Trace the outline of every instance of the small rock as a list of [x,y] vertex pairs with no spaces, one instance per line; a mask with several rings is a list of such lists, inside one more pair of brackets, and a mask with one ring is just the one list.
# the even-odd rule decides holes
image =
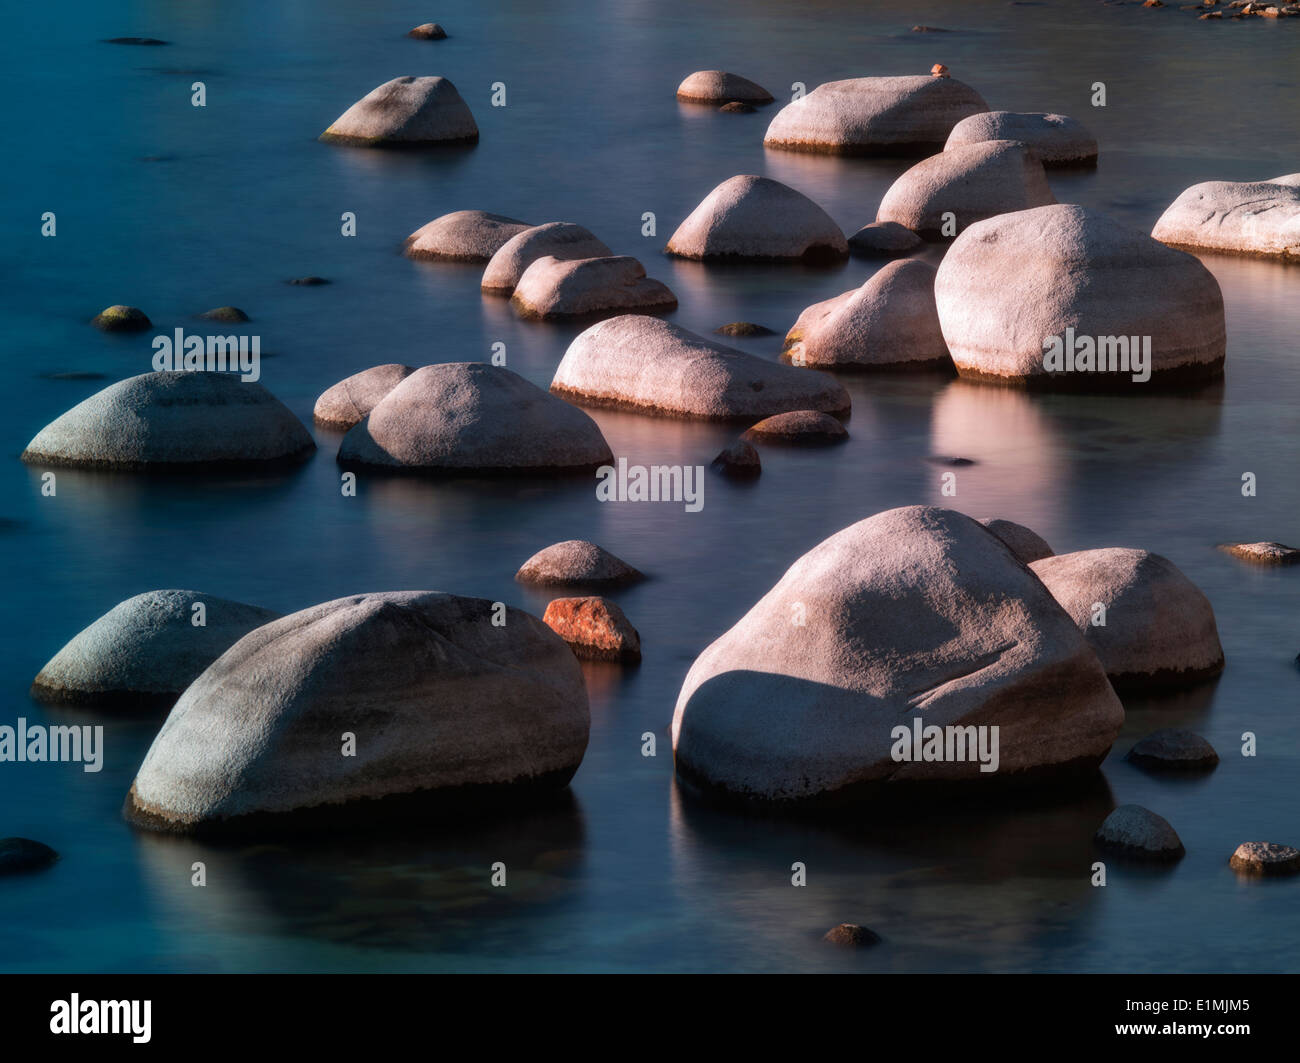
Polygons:
[[761,86],[741,76],[722,71],[711,70],[694,72],[682,81],[677,90],[677,99],[688,102],[707,103],[723,103],[729,101],[764,104],[773,102],[773,96]]
[[1258,842],[1249,842],[1240,844],[1230,859],[1230,868],[1242,874],[1268,876],[1300,873],[1300,850],[1287,846],[1274,843]]
[[779,414],[761,420],[742,435],[742,439],[768,442],[777,441],[791,443],[817,445],[843,441],[849,437],[847,431],[839,420],[827,414],[810,410],[802,410]]
[[1144,0],[1143,5],[1142,6],[1146,8],[1156,8],[1165,6],[1162,0]]
[[297,286],[316,286],[325,285],[331,283],[329,280],[315,275],[310,275],[289,280],[287,283]]
[[239,308],[231,306],[223,306],[202,313],[196,316],[202,319],[230,323],[241,323],[250,321],[249,316]]
[[948,30],[941,28],[922,25],[916,25],[911,28],[911,32],[918,33],[938,33],[949,32]]
[[1239,559],[1258,564],[1273,565],[1284,565],[1300,563],[1300,549],[1276,542],[1257,542],[1255,543],[1233,543],[1220,545],[1220,549]]
[[152,328],[152,323],[145,313],[136,307],[116,304],[106,308],[92,319],[92,324],[104,331],[138,332]]
[[848,245],[851,252],[866,256],[889,256],[909,253],[922,245],[923,240],[913,231],[898,223],[890,221],[869,223],[861,228],[848,239]]
[[747,103],[740,101],[731,101],[719,107],[719,111],[726,113],[755,113],[757,109],[753,106]]
[[646,579],[643,574],[616,556],[593,543],[581,540],[569,540],[551,545],[529,558],[516,573],[515,579],[521,582],[543,585],[624,585]]
[[50,866],[60,858],[56,851],[40,842],[20,837],[0,838],[0,876],[11,874],[25,873],[44,869]]
[[930,72],[932,77],[941,78],[949,78],[949,68],[945,65],[936,63],[932,67]]
[[761,475],[761,462],[758,452],[750,443],[743,439],[739,439],[719,453],[713,460],[711,466],[724,475],[736,478],[751,479]]
[[870,929],[855,924],[843,923],[833,928],[824,935],[822,940],[828,943],[841,946],[864,947],[875,945],[880,943],[882,939]]
[[976,464],[975,460],[957,456],[933,455],[925,459],[932,464],[955,467],[963,467],[972,466]]
[[1215,767],[1219,761],[1218,754],[1206,739],[1192,732],[1173,729],[1161,729],[1148,735],[1135,744],[1125,758],[1141,767],[1156,770],[1204,770]]
[[765,327],[751,322],[733,322],[724,325],[714,330],[715,334],[737,337],[756,337],[774,335],[775,331]]
[[1176,861],[1185,855],[1185,849],[1173,827],[1162,817],[1139,805],[1127,804],[1118,807],[1110,813],[1097,832],[1094,839],[1098,845],[1115,853],[1137,859]]
[[415,27],[408,32],[407,36],[414,39],[427,40],[439,40],[446,39],[447,35],[444,29],[438,23],[427,23]]
[[568,643],[578,657],[583,659],[628,662],[641,661],[640,636],[617,604],[603,597],[590,596],[555,599],[548,605],[542,621]]
[[1217,11],[1205,13],[1199,16],[1199,20],[1221,20],[1223,17],[1222,13]]

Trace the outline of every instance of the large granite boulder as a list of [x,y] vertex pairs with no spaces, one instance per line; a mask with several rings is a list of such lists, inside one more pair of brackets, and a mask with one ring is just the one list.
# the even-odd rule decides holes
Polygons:
[[716,420],[752,420],[794,410],[810,409],[833,414],[847,413],[851,401],[843,386],[827,375],[778,364],[725,346],[658,319],[642,315],[623,315],[591,326],[573,340],[556,371],[550,390],[587,405],[630,409],[650,414]]
[[349,108],[321,134],[321,141],[362,146],[414,146],[438,143],[472,143],[478,141],[479,131],[469,108],[451,81],[443,77],[421,77],[405,76],[393,79],[377,87]]
[[797,151],[850,155],[883,155],[918,154],[942,148],[953,127],[962,119],[989,109],[977,91],[951,77],[900,76],[858,78],[825,83],[781,109],[771,121],[764,140],[765,147]]
[[644,267],[637,259],[627,256],[600,257],[566,261],[547,256],[532,262],[520,278],[511,298],[511,305],[522,318],[544,320],[585,318],[603,314],[638,312],[643,313],[666,312],[676,308],[678,302],[670,289],[660,281],[647,277]]
[[530,228],[529,224],[509,217],[477,210],[463,210],[441,216],[427,223],[407,238],[404,245],[404,254],[413,259],[438,259],[485,264],[509,239]]
[[395,387],[415,371],[414,367],[393,363],[370,368],[348,377],[329,388],[318,397],[313,410],[314,423],[326,427],[345,430],[362,421],[379,402]]
[[741,76],[718,70],[696,71],[685,78],[678,87],[676,94],[677,99],[688,102],[720,104],[735,102],[754,104],[764,104],[773,102],[774,97],[763,87]]
[[548,256],[563,261],[612,256],[612,250],[581,225],[565,222],[553,222],[527,228],[513,236],[500,246],[487,263],[480,287],[486,293],[510,296],[523,274],[535,261]]
[[1152,231],[1154,239],[1174,246],[1300,261],[1300,174],[1292,174],[1258,182],[1206,182],[1189,187],[1163,213]]
[[205,468],[238,465],[258,465],[303,460],[316,446],[303,424],[259,382],[245,381],[230,372],[150,372],[115,383],[83,401],[43,428],[26,447],[21,459],[32,464],[121,469]]
[[597,425],[585,412],[541,390],[511,370],[482,363],[452,363],[419,368],[389,392],[341,441],[338,462],[426,472],[529,473],[590,471],[613,460],[612,454]]
[[317,605],[256,629],[224,653],[183,693],[152,744],[128,794],[124,813],[135,825],[171,833],[247,832],[270,826],[303,826],[352,818],[377,826],[398,814],[446,809],[461,814],[500,800],[526,800],[531,793],[566,786],[584,756],[591,721],[581,669],[568,646],[535,617],[508,607],[502,615],[491,601],[425,590],[356,595]]
[[1096,164],[1099,148],[1095,138],[1081,122],[1068,116],[1050,113],[1024,113],[1001,111],[990,111],[965,118],[954,126],[945,145],[945,150],[982,142],[1004,140],[1019,141],[1032,148],[1044,166],[1051,167]]
[[[832,536],[801,558],[745,616],[701,654],[683,682],[672,725],[677,771],[687,782],[722,796],[769,802],[842,801],[897,792],[906,784],[960,783],[985,789],[996,781],[1095,769],[1118,734],[1125,714],[1094,652],[1037,578],[1015,559],[995,536],[969,517],[936,507],[914,506],[879,513]],[[977,732],[947,728],[997,727],[997,759],[976,757]],[[940,728],[943,759],[926,757],[929,727]],[[924,744],[913,752],[911,737],[919,730]],[[991,751],[994,732],[986,730],[983,741]]]
[[1053,205],[1001,215],[973,225],[958,235],[939,267],[935,288],[938,313],[948,347],[961,376],[1021,387],[1068,390],[1133,390],[1194,385],[1222,375],[1226,344],[1223,301],[1217,281],[1195,257],[1168,247],[1093,210],[1078,205]]

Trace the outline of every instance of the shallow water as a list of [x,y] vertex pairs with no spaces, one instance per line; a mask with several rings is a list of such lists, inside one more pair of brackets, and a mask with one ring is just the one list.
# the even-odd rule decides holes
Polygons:
[[[102,336],[85,322],[109,302],[141,305],[162,332],[222,303],[245,307],[266,352],[262,382],[307,422],[319,391],[369,364],[481,360],[502,340],[512,368],[544,387],[576,329],[527,324],[479,292],[477,267],[412,263],[396,253],[403,237],[434,216],[466,207],[583,224],[671,286],[682,303],[671,319],[700,333],[739,318],[785,331],[804,306],[859,284],[877,267],[855,260],[838,269],[707,268],[659,254],[673,227],[716,183],[736,173],[764,173],[810,194],[849,232],[866,222],[905,160],[844,160],[765,152],[760,141],[771,111],[745,117],[675,103],[675,84],[694,68],[731,68],[773,89],[863,74],[919,73],[941,60],[1000,109],[1061,110],[1089,123],[1103,147],[1096,172],[1051,176],[1056,194],[1147,229],[1182,188],[1199,180],[1264,178],[1298,170],[1300,23],[1201,24],[1189,13],[1087,3],[804,4],[689,2],[439,4],[449,41],[408,42],[409,4],[334,2],[303,5],[247,3],[26,6],[3,44],[12,155],[0,174],[5,342],[0,381],[11,399],[0,463],[0,535],[7,561],[0,720],[104,722],[108,755],[99,775],[68,765],[0,765],[0,834],[38,837],[64,855],[48,874],[0,882],[0,969],[13,971],[604,970],[1148,971],[1297,970],[1295,883],[1241,884],[1226,865],[1237,843],[1258,838],[1300,844],[1296,610],[1300,571],[1251,569],[1214,550],[1225,539],[1300,539],[1296,453],[1300,268],[1207,255],[1226,296],[1229,342],[1226,383],[1192,397],[1036,397],[936,379],[846,380],[854,401],[849,443],[829,451],[765,450],[762,480],[740,487],[710,476],[701,513],[673,505],[597,504],[591,484],[363,482],[357,498],[341,498],[331,432],[310,464],[284,476],[161,482],[134,476],[60,472],[55,500],[15,457],[41,425],[112,380],[149,370],[150,336]],[[1060,551],[1107,545],[1145,546],[1172,559],[1213,601],[1229,666],[1219,682],[1176,696],[1136,700],[1096,788],[1064,804],[1027,800],[1013,811],[828,825],[748,819],[702,807],[675,788],[664,730],[688,665],[803,553],[832,532],[884,508],[925,501],[1028,523]],[[641,668],[590,667],[592,743],[565,806],[460,837],[337,838],[329,844],[214,847],[132,833],[117,811],[157,724],[46,710],[27,699],[29,680],[70,636],[122,599],[153,587],[187,587],[287,611],[356,591],[432,587],[543,610],[549,597],[514,584],[513,571],[537,548],[564,538],[592,538],[654,577],[617,597],[643,637]],[[473,108],[483,139],[471,150],[401,155],[320,145],[314,136],[373,85],[404,73],[449,75]],[[1090,888],[1091,834],[1113,803],[1143,803],[1173,821],[1189,853],[1172,871],[1134,871],[1112,862],[1108,888]],[[634,463],[707,464],[735,429],[595,411],[613,450]],[[1198,729],[1224,758],[1210,777],[1174,782],[1148,777],[1120,759],[1137,737],[1162,725]],[[873,926],[890,945],[847,957],[816,939],[842,920]],[[964,455],[956,499],[943,499],[934,455]],[[110,47],[98,39],[132,33],[174,41],[163,48]],[[493,860],[513,869],[510,889],[487,885]],[[775,358],[779,336],[734,343]],[[661,732],[660,757],[640,756],[643,731]],[[1244,730],[1260,736],[1256,759],[1237,755]],[[334,282],[312,289],[283,283],[311,272]],[[58,237],[38,236],[44,210],[58,213]],[[192,861],[208,863],[207,888],[189,886]],[[189,106],[192,81],[207,83],[207,109]],[[357,212],[358,236],[339,236],[342,211]],[[488,106],[494,81],[507,83],[507,107]],[[808,865],[808,886],[789,886],[793,861]],[[657,213],[658,237],[640,236],[643,211]],[[1240,496],[1242,472],[1258,475],[1258,497]],[[1095,81],[1107,83],[1108,106],[1089,106]],[[954,32],[911,35],[918,22]]]

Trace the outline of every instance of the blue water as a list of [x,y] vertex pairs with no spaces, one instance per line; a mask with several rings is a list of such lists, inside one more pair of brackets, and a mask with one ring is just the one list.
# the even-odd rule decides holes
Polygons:
[[[856,260],[837,269],[710,268],[661,256],[670,231],[715,184],[736,173],[764,173],[810,194],[849,232],[866,222],[904,163],[765,153],[760,140],[771,112],[733,116],[675,103],[675,84],[694,68],[731,68],[785,96],[793,82],[924,71],[940,60],[1000,109],[1065,111],[1086,121],[1103,148],[1096,172],[1051,177],[1058,199],[1093,205],[1146,230],[1181,189],[1198,180],[1265,178],[1299,170],[1300,22],[1200,24],[1191,13],[1077,2],[817,3],[439,3],[158,3],[22,5],[2,36],[10,157],[0,173],[4,418],[0,492],[6,587],[0,622],[0,719],[104,724],[106,768],[0,764],[0,834],[37,837],[63,854],[48,874],[0,882],[0,969],[11,971],[643,970],[1106,971],[1296,970],[1300,917],[1294,882],[1239,883],[1226,859],[1246,839],[1299,843],[1298,570],[1253,570],[1215,550],[1224,539],[1300,539],[1296,461],[1300,268],[1207,255],[1226,297],[1229,340],[1226,384],[1191,398],[1030,396],[935,379],[852,380],[851,441],[831,451],[765,451],[763,478],[749,487],[708,478],[704,507],[596,503],[591,484],[369,482],[344,499],[333,458],[339,436],[318,429],[315,459],[289,475],[159,482],[128,475],[60,473],[54,499],[16,456],[42,424],[111,381],[149,370],[150,336],[104,336],[86,322],[108,303],[138,304],[166,332],[214,305],[243,306],[266,352],[262,382],[308,423],[315,396],[345,375],[377,363],[479,360],[504,341],[510,367],[544,387],[576,329],[518,322],[504,303],[479,296],[477,267],[412,263],[396,253],[404,236],[440,213],[476,207],[533,221],[576,220],[670,285],[681,302],[672,320],[701,333],[740,318],[785,331],[805,305],[858,285],[877,267]],[[675,788],[665,728],[689,663],[810,548],[832,532],[884,508],[927,501],[1028,523],[1060,551],[1107,545],[1143,546],[1173,559],[1212,599],[1229,665],[1220,681],[1184,694],[1128,702],[1129,718],[1095,790],[1062,805],[1027,801],[1014,812],[819,826],[747,819],[698,806]],[[593,538],[654,578],[618,596],[645,645],[640,669],[588,666],[593,735],[567,808],[459,835],[220,847],[133,833],[118,816],[122,799],[159,722],[48,710],[28,700],[30,678],[71,635],[124,598],[154,587],[187,587],[287,611],[356,591],[429,587],[510,602],[540,614],[549,598],[514,583],[515,568],[541,546],[566,538]],[[315,135],[369,88],[403,73],[450,76],[473,109],[483,137],[471,150],[395,154],[320,145]],[[1189,853],[1172,871],[1134,871],[1112,861],[1108,887],[1090,887],[1091,834],[1114,802],[1148,805],[1174,823]],[[707,464],[735,429],[595,412],[615,452],[635,463]],[[1161,725],[1196,728],[1220,750],[1221,767],[1195,782],[1153,779],[1120,759],[1135,739]],[[846,956],[817,937],[842,920],[871,925],[889,944]],[[968,456],[955,499],[942,498],[934,454]],[[404,30],[435,17],[453,36],[438,44],[405,40]],[[169,47],[132,49],[97,42],[120,34],[164,37]],[[507,890],[487,883],[494,860],[512,868]],[[660,733],[660,757],[639,755],[645,730]],[[775,358],[780,337],[736,343]],[[305,289],[283,282],[312,272],[334,283]],[[1238,755],[1244,730],[1260,736],[1257,758]],[[42,212],[57,213],[58,237],[39,236]],[[341,212],[357,213],[357,236],[340,236]],[[207,887],[189,885],[193,861],[207,863]],[[493,82],[507,84],[507,107],[488,105]],[[1257,474],[1258,496],[1240,496],[1242,472]],[[792,862],[807,864],[808,886],[790,886]],[[642,212],[656,212],[658,236],[642,238]],[[1095,81],[1107,83],[1108,106],[1089,105]],[[207,108],[189,105],[196,80],[207,84]],[[954,31],[911,35],[917,22]]]

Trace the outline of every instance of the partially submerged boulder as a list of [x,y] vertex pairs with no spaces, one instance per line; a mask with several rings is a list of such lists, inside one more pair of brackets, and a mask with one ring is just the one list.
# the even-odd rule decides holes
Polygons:
[[414,39],[427,40],[441,40],[447,37],[446,31],[437,23],[426,23],[415,27],[408,31],[407,36]]
[[1155,239],[1171,246],[1256,256],[1275,257],[1290,261],[1300,259],[1300,174],[1292,174],[1258,182],[1206,182],[1189,187],[1163,213],[1151,233]]
[[[701,654],[687,675],[676,706],[672,729],[677,771],[686,781],[717,795],[766,802],[842,801],[956,782],[984,789],[993,782],[1094,770],[1111,746],[1123,721],[1123,710],[1095,654],[1039,581],[986,529],[962,513],[915,505],[878,514],[833,535],[800,559],[742,619]],[[939,727],[942,757],[928,757],[909,740],[916,730]],[[989,756],[978,756],[976,727],[995,727],[982,738]]]
[[951,77],[906,76],[858,78],[825,83],[776,113],[763,140],[766,147],[797,151],[849,155],[883,155],[916,154],[941,149],[955,124],[970,115],[987,111],[989,106],[975,90]]
[[1164,818],[1138,804],[1120,805],[1110,813],[1097,831],[1094,839],[1098,846],[1119,856],[1137,860],[1160,861],[1175,861],[1185,856],[1185,849],[1176,831]]
[[730,178],[715,188],[676,229],[665,249],[668,254],[693,259],[736,258],[830,260],[847,257],[847,242],[838,225],[812,199],[781,183],[765,177],[743,175]]
[[441,216],[427,223],[407,238],[404,245],[404,255],[417,260],[439,259],[464,262],[485,263],[511,238],[530,228],[529,224],[506,216],[477,210],[462,210]]
[[550,390],[588,405],[630,409],[660,415],[717,420],[745,420],[801,409],[837,414],[847,413],[851,400],[841,384],[826,375],[781,365],[723,345],[656,318],[640,315],[625,315],[595,324],[574,339],[556,371]]
[[848,239],[848,246],[851,253],[869,257],[887,257],[909,253],[922,245],[924,241],[916,233],[904,226],[892,221],[876,221],[863,226]]
[[244,381],[229,372],[151,372],[119,381],[88,398],[43,428],[26,447],[21,459],[30,464],[135,470],[260,465],[305,459],[316,447],[302,422],[258,382]]
[[527,228],[509,239],[493,254],[483,274],[481,289],[486,293],[508,296],[513,292],[523,274],[535,261],[547,256],[563,261],[612,256],[613,252],[584,227],[569,222],[553,222]]
[[548,256],[533,261],[520,278],[511,298],[511,305],[521,317],[542,320],[577,319],[603,314],[634,312],[646,313],[667,312],[677,307],[677,300],[669,288],[659,281],[648,277],[641,263],[631,256],[596,257],[567,261]]
[[1290,875],[1300,873],[1300,851],[1292,847],[1275,843],[1259,842],[1247,842],[1240,845],[1234,852],[1229,862],[1232,869],[1242,875],[1257,876]]
[[1155,731],[1138,741],[1128,753],[1126,759],[1138,766],[1153,771],[1187,772],[1208,770],[1219,764],[1219,756],[1211,744],[1202,736],[1188,731],[1166,728]]
[[375,88],[336,119],[320,137],[321,141],[362,146],[411,146],[438,143],[474,143],[479,139],[479,131],[470,110],[451,81],[443,77],[425,77],[403,76],[391,80]]
[[773,102],[774,97],[763,87],[741,76],[718,70],[706,70],[692,73],[681,82],[676,93],[677,99],[688,102],[723,104],[732,101],[754,104],[764,104]]
[[827,943],[839,946],[852,947],[869,947],[880,943],[882,939],[873,931],[868,928],[855,924],[843,923],[834,927],[823,936],[822,940]]
[[1056,555],[1034,562],[1030,567],[1074,621],[1098,655],[1116,689],[1144,689],[1187,685],[1218,675],[1225,665],[1212,607],[1203,593],[1167,559],[1141,549],[1107,548]]
[[714,334],[745,338],[753,338],[774,335],[774,331],[764,326],[750,322],[732,322],[723,325],[714,330]]
[[240,308],[232,306],[221,306],[196,315],[201,319],[229,323],[246,323],[250,321],[249,316]]
[[32,696],[44,702],[117,708],[170,706],[198,675],[239,639],[259,626],[280,618],[280,613],[190,590],[156,590],[137,595],[121,603],[76,635],[40,671],[31,687]]
[[92,324],[103,331],[130,332],[144,331],[153,327],[151,321],[145,313],[137,307],[115,304],[104,309],[92,319]]
[[1015,556],[1023,563],[1027,565],[1044,558],[1053,556],[1054,552],[1047,542],[1027,527],[1008,520],[997,518],[982,518],[979,522],[1005,543]]
[[1300,563],[1300,549],[1277,542],[1266,542],[1221,544],[1220,549],[1234,557],[1254,564],[1271,565],[1286,565]]
[[341,441],[338,462],[434,473],[553,473],[589,471],[613,460],[611,451],[595,422],[585,412],[541,390],[511,370],[483,363],[466,362],[427,366],[416,370],[390,391]]
[[530,557],[516,573],[515,579],[521,582],[542,585],[597,585],[620,586],[643,580],[644,575],[621,559],[596,544],[582,540],[568,540],[549,546]]
[[950,148],[914,165],[897,179],[886,192],[878,208],[877,221],[893,221],[929,239],[951,238],[976,222],[998,215],[1056,203],[1042,165],[1033,151],[1017,141],[997,140]]
[[777,442],[801,445],[820,445],[842,442],[848,438],[847,431],[839,420],[827,414],[809,410],[801,410],[774,415],[759,421],[742,434],[742,441]]
[[248,833],[276,825],[290,829],[352,818],[372,826],[407,811],[423,815],[431,810],[467,813],[487,803],[518,801],[567,785],[586,749],[590,719],[581,669],[567,645],[534,616],[507,607],[504,625],[493,622],[500,610],[490,601],[427,590],[354,595],[318,605],[259,628],[231,647],[184,692],[156,737],[129,792],[123,813],[136,826],[173,833]]
[[320,395],[315,404],[312,417],[317,425],[345,431],[363,420],[384,397],[416,370],[412,366],[391,363],[370,368],[352,375],[332,386]]
[[632,663],[641,661],[640,636],[616,602],[600,596],[558,598],[547,605],[543,622],[559,635],[580,659]]
[[990,141],[1019,141],[1032,149],[1045,167],[1096,165],[1099,147],[1095,138],[1081,122],[1068,116],[1051,113],[1025,113],[1002,111],[990,111],[963,119],[954,126],[945,145],[945,150],[961,146]]
[[21,837],[0,838],[0,876],[29,873],[46,869],[58,861],[59,855],[55,850],[41,842]]
[[1090,209],[1075,205],[1053,205],[1001,215],[972,225],[957,237],[940,265],[935,284],[937,309],[947,345],[961,376],[1025,388],[1073,390],[1123,390],[1189,386],[1222,376],[1226,344],[1223,301],[1216,279],[1195,257],[1165,246]]
[[860,287],[804,309],[786,337],[783,352],[793,364],[839,370],[884,371],[952,369],[934,301],[935,267],[917,259],[889,262]]
[[757,450],[750,442],[743,438],[737,440],[724,449],[713,459],[711,466],[723,475],[736,479],[752,479],[761,475],[761,460]]

